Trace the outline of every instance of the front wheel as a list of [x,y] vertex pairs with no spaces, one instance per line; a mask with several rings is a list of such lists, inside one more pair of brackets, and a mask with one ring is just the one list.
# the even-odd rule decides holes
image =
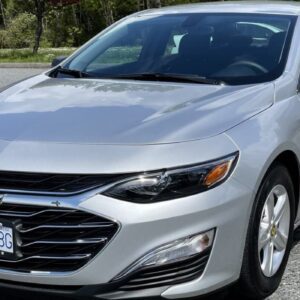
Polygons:
[[244,258],[240,280],[237,289],[237,293],[242,295],[244,299],[264,299],[274,293],[278,288],[285,270],[293,242],[293,235],[295,215],[295,200],[294,189],[290,174],[285,166],[277,163],[268,173],[264,179],[256,198],[250,220],[245,249]]

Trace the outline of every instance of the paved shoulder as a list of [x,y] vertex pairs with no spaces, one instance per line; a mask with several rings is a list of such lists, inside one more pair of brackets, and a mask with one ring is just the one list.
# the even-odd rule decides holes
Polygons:
[[43,72],[45,70],[41,69],[31,69],[11,68],[0,68],[0,88],[10,84],[17,81],[21,80],[24,78],[39,74]]
[[290,259],[288,267],[283,280],[281,286],[275,295],[270,298],[270,300],[293,300],[300,299],[300,244],[298,244],[293,250]]

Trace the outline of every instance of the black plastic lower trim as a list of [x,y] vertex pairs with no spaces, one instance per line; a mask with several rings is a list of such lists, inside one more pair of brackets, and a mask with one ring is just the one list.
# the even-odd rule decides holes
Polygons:
[[[137,300],[140,299],[150,299],[148,300],[162,299],[159,297],[152,297],[152,295],[160,294],[170,286],[193,280],[200,277],[204,269],[210,255],[211,247],[200,255],[192,257],[180,262],[158,267],[147,267],[136,272],[119,281],[113,281],[106,284],[99,285],[79,286],[81,285],[73,286],[45,285],[41,284],[20,282],[4,280],[0,280],[0,289],[15,294],[28,295],[31,300],[34,295],[40,296],[43,295],[43,300],[50,299],[58,300],[54,296],[59,296],[68,297],[74,299],[104,299],[100,297],[105,294],[113,295],[113,299],[120,299],[125,300],[126,297]],[[136,283],[132,284],[136,280],[141,280],[139,285]],[[158,276],[155,274],[161,274],[162,277]],[[167,275],[168,280],[165,280]],[[144,282],[146,279],[146,285]],[[159,290],[154,290],[156,288]]]
[[[68,300],[72,299],[91,300],[96,298],[98,300],[108,300],[101,297],[100,291],[102,291],[102,294],[112,291],[112,286],[108,287],[107,285],[97,286],[76,287],[78,290],[66,289],[61,289],[57,286],[54,287],[49,285],[27,284],[20,284],[16,282],[0,280],[0,285],[1,295],[6,296],[15,296],[23,298],[21,299],[40,300],[40,299],[47,300],[61,300],[62,298]],[[185,298],[188,300],[219,300],[218,296],[221,295],[222,297],[219,299],[228,299],[223,296],[229,293],[229,287],[237,283],[234,282],[213,292],[206,295],[190,298]],[[122,300],[166,300],[165,298],[158,296],[147,296],[147,292],[146,290],[142,297],[126,298],[122,298]]]

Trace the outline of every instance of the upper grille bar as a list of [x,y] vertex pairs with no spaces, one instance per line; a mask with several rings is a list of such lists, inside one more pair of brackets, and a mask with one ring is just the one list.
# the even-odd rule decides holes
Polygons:
[[[13,217],[17,218],[19,217],[24,218],[28,218],[40,215],[41,214],[48,212],[56,212],[59,210],[55,209],[45,209],[45,210],[33,213],[21,213],[10,211],[6,212],[2,212],[0,209],[0,217]],[[60,210],[58,211],[68,213],[71,211],[69,210]],[[75,213],[75,210],[74,211]]]
[[24,248],[29,247],[35,245],[76,245],[81,244],[79,245],[90,244],[96,244],[103,243],[107,242],[107,238],[95,238],[93,239],[87,239],[69,240],[63,240],[65,241],[59,240],[40,240],[25,244],[23,244],[19,247]]
[[16,229],[21,233],[25,233],[32,232],[36,230],[43,229],[92,229],[97,228],[101,229],[108,228],[112,228],[114,225],[110,223],[106,224],[100,224],[102,223],[96,224],[88,224],[70,225],[42,225],[28,229],[25,230],[21,229]]
[[94,189],[99,188],[103,186],[125,177],[125,175],[102,175],[94,174],[90,175],[82,174],[57,174],[35,173],[0,171],[0,192],[4,193],[8,192],[28,194],[51,195],[67,196],[82,193]]

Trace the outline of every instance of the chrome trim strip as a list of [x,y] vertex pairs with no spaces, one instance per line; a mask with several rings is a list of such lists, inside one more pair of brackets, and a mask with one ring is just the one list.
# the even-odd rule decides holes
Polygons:
[[58,240],[54,241],[42,240],[29,243],[18,246],[21,248],[25,248],[34,245],[42,244],[57,245],[57,244],[62,245],[70,245],[93,244],[97,244],[104,243],[109,239],[105,238],[97,238],[93,239],[81,239],[70,241],[60,241]]
[[81,254],[83,255],[78,255],[60,256],[33,256],[18,260],[12,261],[14,260],[4,260],[0,259],[0,262],[2,262],[14,264],[30,260],[35,259],[49,260],[53,259],[54,260],[80,260],[89,258],[92,255],[90,254]]
[[42,225],[28,229],[18,229],[17,227],[17,231],[21,233],[26,233],[34,231],[40,229],[82,229],[87,229],[92,228],[90,229],[96,228],[94,229],[108,228],[114,226],[113,224],[106,224],[108,225],[102,224],[81,224],[77,225]]
[[20,217],[27,218],[36,216],[42,214],[46,212],[56,212],[69,213],[76,212],[76,210],[72,210],[56,209],[47,209],[34,213],[29,214],[31,213],[26,214],[14,212],[15,213],[11,213],[1,212],[1,209],[0,212],[0,218],[1,216],[8,217]]

